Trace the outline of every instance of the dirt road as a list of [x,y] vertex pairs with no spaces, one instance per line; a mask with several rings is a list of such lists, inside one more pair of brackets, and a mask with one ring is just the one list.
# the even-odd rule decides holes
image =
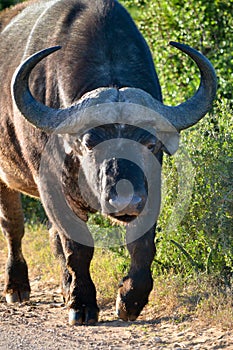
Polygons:
[[116,319],[113,306],[105,307],[100,314],[100,323],[96,326],[88,327],[84,326],[72,327],[67,324],[67,309],[61,304],[59,294],[53,292],[47,287],[43,290],[37,290],[32,284],[32,296],[30,304],[21,305],[7,306],[2,297],[0,304],[0,350],[7,350],[15,349],[36,350],[107,349],[132,349],[136,350],[157,349],[188,349],[193,350],[216,349],[233,349],[233,337],[230,331],[226,331],[212,327],[204,327],[199,324],[198,320],[189,320],[176,324],[175,320],[158,318],[153,321],[148,320],[150,313],[149,307],[145,309],[142,315],[136,322],[122,322]]
[[117,350],[124,349],[141,350],[154,349],[158,350],[167,349],[187,349],[191,350],[222,349],[233,350],[233,331],[204,325],[200,320],[191,318],[189,314],[188,318],[175,317],[166,312],[162,315],[155,315],[153,309],[148,305],[136,322],[123,322],[116,319],[113,300],[110,305],[101,307],[99,324],[91,327],[79,326],[72,327],[68,325],[68,311],[62,303],[61,297],[58,288],[58,283],[54,279],[43,281],[38,276],[31,274],[31,302],[26,304],[7,305],[2,295],[4,280],[4,267],[6,259],[6,251],[0,249],[0,350],[14,350],[18,349],[29,350],[68,350],[79,349],[83,350],[90,349]]

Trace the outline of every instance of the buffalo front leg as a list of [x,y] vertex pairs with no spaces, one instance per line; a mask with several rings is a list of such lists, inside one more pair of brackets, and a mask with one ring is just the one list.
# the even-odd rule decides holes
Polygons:
[[69,309],[69,323],[72,325],[80,325],[85,324],[90,325],[95,324],[98,320],[99,309],[97,305],[96,296],[96,290],[93,282],[91,278],[89,270],[94,251],[93,247],[82,245],[70,239],[66,238],[63,234],[59,233],[53,228],[50,231],[50,239],[53,251],[60,261],[61,265],[61,284],[63,297]]
[[124,277],[119,287],[116,303],[116,310],[118,317],[126,321],[134,321],[139,315],[144,306],[147,304],[149,295],[153,286],[153,282],[151,272],[151,266],[155,253],[155,245],[154,241],[155,235],[155,228],[153,228],[137,240],[127,244],[127,246],[131,259],[131,265],[127,276]]
[[4,294],[8,303],[20,302],[29,300],[30,290],[27,265],[22,253],[22,249],[21,244],[24,233],[24,220],[20,195],[19,193],[8,188],[2,183],[0,181],[0,224],[8,245],[8,256],[6,264]]

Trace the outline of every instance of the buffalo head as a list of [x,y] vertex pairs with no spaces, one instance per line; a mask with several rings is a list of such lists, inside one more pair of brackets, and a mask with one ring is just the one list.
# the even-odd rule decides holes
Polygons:
[[[66,153],[73,154],[79,158],[84,181],[83,188],[88,187],[90,191],[82,191],[84,196],[90,196],[97,209],[121,221],[128,222],[137,217],[143,210],[147,211],[153,208],[155,221],[159,212],[160,196],[160,178],[163,149],[171,155],[175,152],[178,146],[178,135],[180,131],[197,123],[209,110],[215,96],[216,88],[216,76],[211,64],[202,54],[186,45],[175,43],[170,44],[188,54],[197,64],[201,73],[201,83],[193,97],[177,106],[166,106],[141,89],[127,87],[123,88],[101,87],[87,93],[67,109],[55,109],[45,106],[34,99],[29,88],[29,77],[33,68],[44,58],[60,48],[56,47],[46,49],[35,54],[25,61],[16,72],[12,84],[12,92],[16,103],[20,111],[27,120],[36,127],[48,133],[54,133],[62,135]],[[150,181],[154,181],[154,190],[153,195],[154,202],[148,197]],[[149,161],[149,154],[153,154],[155,161]],[[90,197],[85,200],[90,203]],[[145,176],[146,171],[149,175]]]

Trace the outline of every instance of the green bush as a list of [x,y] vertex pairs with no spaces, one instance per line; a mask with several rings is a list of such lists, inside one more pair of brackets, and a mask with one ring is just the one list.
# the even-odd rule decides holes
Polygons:
[[[233,179],[233,131],[232,111],[220,104],[216,106],[216,112],[217,118],[213,116],[210,120],[207,118],[202,121],[195,127],[182,135],[183,144],[189,153],[194,171],[194,184],[191,201],[190,205],[183,220],[178,224],[174,231],[166,231],[169,215],[174,204],[174,194],[168,193],[159,223],[162,231],[158,234],[158,254],[157,258],[163,263],[165,267],[188,273],[194,268],[196,270],[210,272],[221,275],[225,278],[229,278],[233,270]],[[173,176],[173,182],[176,182],[176,169],[171,168],[171,162],[166,159],[163,170],[166,178],[166,172],[172,172]],[[184,251],[188,253],[187,257]]]
[[0,10],[4,10],[2,9],[9,7],[18,3],[22,2],[24,0],[0,0]]
[[40,223],[45,224],[47,220],[47,217],[40,201],[34,198],[24,195],[22,195],[22,203],[24,212],[25,222],[30,226],[36,225]]

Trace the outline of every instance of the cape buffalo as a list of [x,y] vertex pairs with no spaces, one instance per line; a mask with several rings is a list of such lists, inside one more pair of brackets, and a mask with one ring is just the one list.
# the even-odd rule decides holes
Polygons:
[[[30,291],[27,266],[21,250],[21,243],[24,233],[24,221],[20,198],[20,192],[40,198],[51,223],[50,235],[54,252],[60,258],[62,271],[62,291],[69,310],[69,323],[74,324],[92,324],[98,321],[98,308],[96,300],[96,289],[88,272],[94,249],[93,240],[85,224],[89,212],[101,211],[119,222],[123,222],[128,230],[126,240],[132,262],[128,274],[120,283],[117,300],[117,315],[124,320],[135,320],[147,302],[153,283],[150,269],[155,253],[155,225],[160,203],[160,177],[163,151],[172,154],[177,149],[179,132],[197,123],[210,109],[216,93],[216,76],[211,63],[200,53],[184,44],[170,43],[188,55],[196,62],[201,74],[201,84],[192,98],[177,106],[172,107],[163,105],[160,87],[149,48],[128,13],[117,0],[33,0],[16,6],[3,12],[0,17],[1,38],[0,45],[0,78],[1,84],[0,107],[0,179],[1,227],[7,241],[9,250],[4,291],[7,303],[28,300]],[[153,197],[149,194],[153,188]]]

